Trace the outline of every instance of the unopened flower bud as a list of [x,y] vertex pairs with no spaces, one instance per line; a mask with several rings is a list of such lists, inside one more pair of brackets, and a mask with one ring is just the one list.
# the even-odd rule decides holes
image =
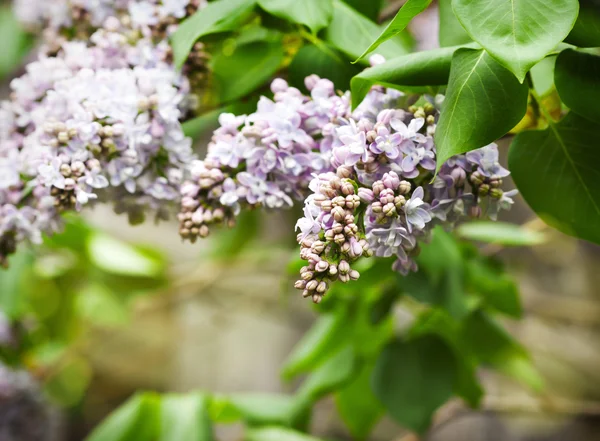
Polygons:
[[397,210],[399,210],[405,205],[406,201],[405,197],[400,195],[394,198],[394,206],[395,206]]
[[332,264],[329,267],[329,275],[333,276],[337,275],[338,271],[338,269],[336,265]]
[[334,241],[335,235],[335,233],[331,230],[327,230],[326,232],[325,230],[324,236],[326,241],[330,242]]
[[496,199],[500,199],[502,196],[504,192],[501,189],[497,188],[493,188],[489,191],[489,195],[494,198]]
[[347,179],[352,177],[353,175],[353,171],[352,167],[346,166],[341,166],[337,168],[336,172],[337,176],[343,179]]
[[57,138],[59,142],[64,144],[68,142],[70,138],[68,133],[63,131],[58,133]]
[[325,272],[329,268],[329,264],[327,261],[323,260],[322,260],[315,264],[315,271],[320,272]]
[[393,171],[391,171],[383,175],[382,181],[385,187],[394,190],[398,189],[398,188],[400,184],[400,179],[398,175]]
[[380,192],[386,188],[384,184],[380,179],[379,181],[375,181],[372,186],[373,192],[376,197],[379,196]]
[[371,204],[371,208],[373,212],[374,213],[379,214],[377,213],[382,213],[383,209],[383,208],[382,204],[378,201],[376,201]]
[[342,245],[345,241],[346,239],[344,235],[342,234],[336,234],[334,238],[334,242],[339,245]]
[[341,207],[339,206],[335,206],[332,210],[331,212],[333,217],[336,222],[342,222],[344,219],[346,214],[345,210]]
[[304,290],[306,287],[307,282],[303,280],[297,280],[294,285],[295,288],[300,290]]
[[366,188],[362,187],[358,189],[358,195],[362,203],[368,204],[371,203],[374,199],[374,194],[373,190]]
[[402,195],[405,195],[411,192],[411,183],[405,180],[401,180],[398,188],[398,192]]
[[331,200],[328,199],[321,202],[321,209],[325,212],[329,212],[332,210],[333,206],[333,205]]
[[344,228],[344,225],[340,223],[336,222],[334,222],[331,229],[336,235],[342,233]]
[[313,279],[314,273],[310,271],[307,271],[301,274],[301,278],[306,281],[311,281],[309,280]]
[[481,196],[485,196],[489,193],[490,189],[490,186],[487,184],[481,184],[478,189],[478,194]]
[[321,281],[318,285],[316,289],[317,292],[321,294],[324,294],[327,290],[328,287],[327,282],[323,281]]
[[343,181],[341,185],[340,190],[341,191],[343,195],[347,196],[348,195],[352,195],[356,192],[355,191],[354,187],[351,182],[347,181]]
[[476,171],[472,173],[470,177],[470,180],[473,185],[477,186],[481,185],[484,181],[484,176],[483,178],[482,174],[477,171]]
[[322,295],[316,293],[312,295],[312,299],[315,304],[317,304],[321,303],[322,299]]
[[348,262],[344,260],[341,260],[338,266],[338,271],[339,269],[340,274],[347,274],[350,270],[350,266]]
[[342,196],[336,196],[332,201],[333,206],[335,206],[344,207],[346,204],[346,199]]
[[396,208],[393,203],[388,203],[384,206],[383,207],[383,214],[388,217],[396,216],[397,212]]
[[357,270],[353,270],[349,272],[349,276],[351,280],[358,280],[360,276],[360,274]]
[[324,251],[325,247],[326,244],[323,242],[319,240],[318,240],[314,242],[313,242],[311,246],[312,251],[317,254],[321,254]]
[[310,291],[314,291],[317,287],[319,285],[319,281],[315,280],[309,280],[306,285],[306,289]]
[[460,167],[455,167],[452,171],[450,175],[452,178],[456,187],[463,187],[465,183],[466,179],[466,174],[465,170]]

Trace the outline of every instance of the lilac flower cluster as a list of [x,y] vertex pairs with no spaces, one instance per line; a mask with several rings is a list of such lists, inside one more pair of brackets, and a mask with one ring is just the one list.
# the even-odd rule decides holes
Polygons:
[[[201,4],[195,0],[95,1],[85,0],[30,2],[22,0],[16,4],[18,10],[32,10],[41,15],[40,23],[55,27],[55,36],[78,21],[71,18],[74,10],[85,11],[95,29],[85,39],[68,41],[65,37],[47,41],[35,61],[26,66],[25,74],[11,82],[10,100],[2,103],[0,113],[0,264],[4,264],[19,242],[39,243],[43,233],[52,233],[60,227],[60,213],[65,210],[79,210],[97,199],[116,201],[116,210],[128,212],[132,221],[139,221],[147,207],[163,217],[167,203],[179,200],[179,188],[189,163],[194,159],[190,139],[185,137],[180,122],[195,105],[188,79],[171,65],[171,50],[166,36],[173,31],[179,22]],[[197,46],[196,61],[201,59],[202,48]]]
[[181,186],[182,209],[179,215],[181,237],[192,240],[209,234],[210,225],[224,223],[232,225],[241,209],[262,206],[269,208],[278,208],[292,205],[292,199],[303,200],[307,193],[308,185],[314,173],[330,170],[333,137],[325,133],[338,121],[349,117],[349,95],[336,95],[332,81],[310,75],[305,82],[311,96],[304,96],[298,89],[291,87],[282,79],[277,79],[270,85],[275,99],[261,98],[255,113],[241,116],[222,114],[220,118],[220,128],[215,131],[205,160],[193,162],[191,169],[191,179]]
[[[317,174],[309,186],[313,193],[305,200],[304,217],[297,222],[300,257],[308,262],[295,286],[316,302],[320,302],[330,283],[338,279],[343,282],[360,277],[349,265],[362,256],[394,257],[393,269],[405,275],[417,269],[415,258],[419,250],[419,242],[426,239],[435,225],[451,226],[461,218],[487,216],[495,220],[499,210],[510,208],[516,191],[504,192],[501,188],[502,180],[510,173],[499,165],[497,146],[493,144],[448,160],[435,176],[436,153],[433,137],[438,112],[433,104],[428,102],[419,107],[411,106],[407,110],[394,108],[401,100],[396,92],[373,89],[365,101],[347,120],[339,119],[335,127],[326,131],[332,138],[331,165],[337,171]],[[355,195],[356,201],[349,204],[345,199]]]

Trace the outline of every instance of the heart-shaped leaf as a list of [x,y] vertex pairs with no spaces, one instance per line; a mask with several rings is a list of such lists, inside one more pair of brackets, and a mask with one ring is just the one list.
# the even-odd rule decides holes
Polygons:
[[564,233],[600,244],[600,184],[597,165],[600,161],[600,152],[595,142],[600,136],[600,125],[591,122],[571,111],[560,123],[550,125],[546,130],[522,132],[515,137],[509,152],[509,166],[514,180],[523,197],[534,211],[546,222]]
[[511,73],[497,62],[483,50],[459,49],[453,56],[447,93],[440,116],[435,135],[438,167],[452,156],[485,146],[504,135],[518,123],[527,112],[528,86],[519,83]]
[[526,73],[568,35],[577,18],[579,5],[578,0],[451,0],[456,15],[470,36],[488,51],[496,59],[516,75],[520,82],[524,80]]
[[441,47],[445,47],[466,44],[472,41],[472,40],[456,17],[452,8],[451,0],[438,0],[439,16],[439,43]]
[[582,116],[600,124],[600,57],[568,49],[560,53],[557,59],[555,69],[555,85],[562,101],[572,110]]

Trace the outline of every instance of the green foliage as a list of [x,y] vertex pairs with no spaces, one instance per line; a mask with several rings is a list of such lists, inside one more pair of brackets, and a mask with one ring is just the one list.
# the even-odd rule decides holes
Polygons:
[[333,0],[305,0],[300,2],[296,0],[257,0],[260,7],[273,15],[295,23],[303,24],[310,28],[314,34],[327,25],[331,19],[333,11]]
[[[381,27],[374,23],[340,0],[334,0],[333,6],[334,8],[332,20],[325,32],[325,40],[353,59],[361,57],[362,53],[382,31]],[[380,46],[377,52],[385,57],[390,59],[410,52],[405,40],[400,38],[391,38]]]
[[246,431],[245,441],[320,441],[320,440],[297,431],[281,427],[265,427],[263,428],[253,429]]
[[600,106],[597,105],[600,101],[600,84],[597,79],[600,78],[600,56],[598,56],[567,49],[560,53],[556,61],[555,76],[556,88],[564,104],[579,115],[592,121],[600,124]]
[[455,46],[470,43],[472,40],[462,26],[456,17],[452,8],[452,0],[438,0],[439,16],[439,43],[441,47]]
[[482,147],[494,141],[506,133],[520,121],[525,114],[527,106],[528,90],[526,84],[520,84],[511,73],[495,61],[483,50],[461,49],[454,53],[446,97],[441,112],[435,135],[438,168],[448,159],[457,154]]
[[579,5],[577,0],[452,0],[454,12],[470,36],[489,52],[495,59],[507,68],[522,82],[530,68],[556,47],[569,33],[577,18]]
[[480,221],[462,224],[457,229],[457,234],[464,238],[477,241],[508,246],[533,246],[544,242],[544,235],[541,233],[525,229],[516,225],[507,223],[493,221]]
[[354,9],[374,22],[377,22],[380,12],[384,4],[384,0],[345,0],[343,1],[354,8]]
[[433,412],[443,404],[452,396],[456,373],[454,356],[450,348],[441,338],[433,336],[426,336],[415,340],[405,341],[396,340],[390,343],[383,351],[377,362],[372,379],[374,393],[381,401],[390,415],[401,424],[419,433],[426,431],[429,425]]
[[255,0],[221,0],[211,3],[206,7],[183,22],[171,38],[171,45],[173,52],[175,65],[180,68],[186,60],[190,51],[197,40],[206,35],[234,30],[250,16],[255,6]]
[[33,38],[22,27],[15,17],[12,11],[12,7],[8,5],[0,7],[0,41],[2,41],[2,49],[0,52],[0,78],[3,78],[12,73],[21,63],[33,45]]
[[597,0],[579,0],[580,5],[580,9],[578,17],[573,28],[566,39],[568,43],[581,47],[596,47],[600,46],[600,9]]
[[595,164],[600,158],[600,153],[594,144],[589,142],[600,137],[600,127],[571,112],[557,124],[551,123],[547,129],[540,131],[529,131],[521,133],[514,139],[509,154],[509,166],[512,172],[513,178],[526,201],[544,221],[561,231],[600,244],[600,232],[597,227],[600,217],[599,181]]
[[209,418],[208,409],[208,397],[199,393],[193,393],[185,395],[168,395],[161,397],[160,426],[158,441],[213,441],[212,424]]

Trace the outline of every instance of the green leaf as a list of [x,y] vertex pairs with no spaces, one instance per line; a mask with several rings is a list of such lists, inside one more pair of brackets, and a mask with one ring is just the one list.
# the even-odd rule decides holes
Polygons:
[[357,361],[352,347],[348,345],[332,355],[307,378],[296,393],[295,398],[295,405],[296,409],[304,409],[328,394],[339,388],[350,380],[357,367]]
[[568,35],[576,20],[579,7],[578,0],[451,0],[454,12],[470,36],[482,46],[499,62],[513,73],[521,83],[529,69],[550,52]]
[[33,38],[24,30],[19,22],[14,15],[11,6],[7,5],[0,8],[0,41],[2,41],[2,49],[0,52],[0,78],[7,76],[15,70],[23,60],[33,45]]
[[384,63],[367,69],[352,79],[351,84],[353,108],[357,107],[363,100],[373,85],[379,85],[399,89],[407,87],[441,86],[447,84],[451,67],[452,55],[459,46],[412,53],[395,58]]
[[373,367],[365,365],[354,379],[342,389],[337,392],[335,398],[337,409],[353,437],[358,440],[366,440],[375,425],[384,414],[384,409],[375,396],[371,389],[370,379],[372,375]]
[[377,22],[384,2],[384,0],[342,0],[346,3],[354,8],[355,10],[369,18],[372,22]]
[[249,393],[240,393],[226,397],[229,404],[234,407],[246,424],[253,426],[261,426],[273,424],[290,425],[292,415],[294,408],[294,397],[288,395]]
[[191,393],[184,395],[178,395],[172,394],[163,396],[161,402],[160,435],[157,441],[213,441],[212,425],[208,413],[208,399],[205,395],[198,393]]
[[447,94],[441,112],[435,135],[438,168],[452,156],[485,146],[503,136],[517,124],[525,114],[527,109],[528,93],[527,85],[519,83],[510,72],[496,62],[483,50],[460,49],[453,55]]
[[310,28],[313,33],[317,33],[321,29],[327,26],[331,20],[333,9],[332,0],[305,0],[301,1],[293,0],[258,0],[259,6],[270,14],[289,21],[305,25]]
[[360,72],[360,68],[349,63],[345,59],[337,50],[324,43],[320,46],[310,45],[304,45],[295,55],[288,69],[289,80],[290,84],[301,89],[305,89],[304,80],[309,75],[314,74],[332,81],[338,90],[348,90],[352,77]]
[[439,16],[439,43],[441,47],[453,46],[466,44],[472,41],[470,37],[459,22],[455,15],[451,4],[452,0],[438,0]]
[[338,350],[346,341],[348,329],[345,315],[338,312],[336,313],[321,315],[302,339],[294,348],[292,352],[286,360],[282,369],[283,378],[290,379],[299,374],[311,371],[320,365],[325,360]]
[[264,428],[251,429],[246,432],[245,441],[321,441],[318,439],[294,430],[281,427],[262,427]]
[[127,323],[129,316],[129,310],[124,302],[116,296],[114,292],[107,286],[98,282],[89,282],[78,292],[75,298],[77,313],[83,318],[91,323],[102,326],[115,326]]
[[540,244],[545,241],[545,236],[541,233],[529,230],[517,225],[503,222],[480,221],[461,224],[456,231],[461,237],[472,240],[508,246],[531,246]]
[[436,336],[429,335],[424,337],[406,342],[396,340],[388,345],[380,355],[373,373],[372,382],[374,393],[384,405],[391,417],[404,426],[419,433],[423,433],[429,427],[433,413],[452,396],[456,373],[455,359],[452,351],[442,339]]
[[230,102],[246,95],[267,82],[279,68],[282,64],[284,57],[284,49],[281,41],[271,41],[267,42],[256,42],[238,46],[232,54],[221,52],[213,55],[211,63],[214,78],[219,96],[221,102]]
[[256,109],[256,99],[250,99],[246,101],[239,101],[205,113],[193,119],[187,121],[182,124],[182,127],[186,136],[196,139],[202,135],[217,128],[219,126],[218,119],[222,113],[232,113],[237,115],[251,113]]
[[515,318],[520,318],[522,314],[522,307],[518,288],[514,280],[500,268],[494,267],[491,262],[480,258],[471,260],[467,262],[466,267],[470,289],[473,289],[483,300],[485,305],[493,308],[497,311],[504,313]]
[[592,123],[572,112],[558,123],[550,125],[546,130],[522,132],[515,137],[509,152],[509,166],[514,180],[523,197],[530,206],[545,222],[563,232],[596,243],[600,243],[600,183],[596,166],[600,161],[600,151],[593,140],[600,138],[600,126]]
[[50,370],[52,375],[45,379],[44,389],[45,393],[49,395],[53,401],[65,407],[72,407],[81,402],[90,383],[92,375],[92,370],[88,361],[81,357],[72,355]]
[[122,406],[112,412],[86,439],[86,441],[155,441],[159,433],[160,409],[160,398],[152,394],[139,394],[130,399]]
[[[359,58],[363,50],[367,47],[379,36],[382,31],[381,27],[356,11],[345,3],[339,0],[334,0],[333,4],[334,8],[332,21],[325,31],[325,40],[353,59]],[[388,59],[407,54],[410,50],[402,39],[398,38],[394,38],[384,43],[378,48],[377,53]]]
[[600,124],[600,57],[597,56],[568,49],[560,53],[556,61],[555,74],[555,81],[556,87],[561,99],[571,110],[588,119]]
[[375,41],[357,58],[355,62],[359,61],[386,41],[403,31],[413,18],[425,10],[431,2],[431,0],[408,0],[400,9],[393,19]]
[[174,62],[177,67],[181,68],[185,62],[191,49],[197,40],[204,36],[211,34],[235,30],[239,28],[239,25],[249,17],[255,6],[256,0],[221,0],[212,2],[179,25],[178,29],[171,38],[171,45],[173,52]]
[[0,311],[9,318],[18,318],[22,312],[26,286],[24,282],[33,263],[33,255],[26,250],[20,250],[16,254],[10,257],[9,263],[9,267],[5,269],[0,266]]
[[566,38],[566,42],[579,47],[600,47],[600,5],[597,0],[579,0],[580,6],[579,14],[574,26],[570,33]]
[[475,311],[463,324],[461,334],[463,342],[480,361],[489,365],[506,375],[510,376],[537,391],[543,390],[544,384],[543,380],[531,363],[527,352],[501,327],[488,315],[481,311]]
[[101,269],[110,273],[122,275],[142,277],[153,277],[161,274],[164,270],[163,263],[147,253],[144,253],[141,249],[116,239],[103,233],[97,232],[90,236],[86,244],[89,257],[91,262]]
[[548,56],[532,67],[530,72],[535,91],[541,98],[554,91],[554,74],[555,70],[556,56]]

